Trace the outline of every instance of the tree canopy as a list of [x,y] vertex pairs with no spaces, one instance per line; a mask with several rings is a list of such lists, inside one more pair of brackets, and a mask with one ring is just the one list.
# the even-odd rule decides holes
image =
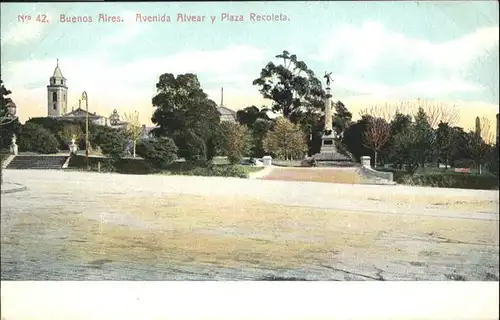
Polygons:
[[293,121],[299,115],[305,112],[309,109],[316,109],[321,110],[323,106],[323,100],[325,93],[322,88],[320,80],[316,77],[313,71],[309,69],[305,62],[298,59],[295,54],[291,54],[286,50],[274,57],[280,60],[281,64],[276,64],[271,61],[262,69],[259,77],[253,81],[253,85],[258,86],[260,92],[264,98],[272,100],[272,111],[281,113],[284,117]]
[[156,85],[157,93],[152,100],[153,105],[156,109],[153,114],[152,122],[158,126],[151,133],[158,137],[165,136],[173,138],[179,150],[179,155],[187,159],[200,160],[206,160],[211,158],[214,154],[215,143],[213,141],[217,135],[220,118],[216,103],[208,98],[208,95],[204,92],[196,75],[191,73],[181,74],[176,77],[170,73],[165,73],[160,76]]

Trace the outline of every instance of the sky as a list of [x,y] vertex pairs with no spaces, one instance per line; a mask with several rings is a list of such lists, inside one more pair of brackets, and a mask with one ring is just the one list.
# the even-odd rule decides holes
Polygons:
[[[77,104],[83,90],[89,95],[89,110],[108,117],[115,108],[120,114],[138,111],[142,122],[149,125],[153,109],[151,101],[156,92],[155,84],[162,73],[181,74],[191,72],[197,74],[204,90],[214,102],[220,103],[220,88],[224,86],[224,105],[235,110],[252,105],[270,105],[270,101],[264,100],[252,82],[269,61],[280,62],[274,57],[285,50],[297,55],[320,77],[327,71],[332,71],[332,92],[334,100],[341,100],[356,117],[358,110],[378,104],[420,99],[428,99],[460,107],[460,125],[472,128],[475,116],[486,116],[493,121],[499,105],[499,10],[497,1],[436,1],[300,2],[287,2],[127,3],[1,3],[1,73],[5,86],[13,92],[11,96],[16,103],[21,121],[34,117],[47,115],[47,86],[58,61],[68,85],[68,109]],[[167,15],[171,22],[137,22],[137,14],[144,16]],[[252,16],[280,14],[283,21],[251,21]],[[178,22],[178,14],[206,16],[204,21]],[[98,22],[99,14],[122,17],[120,22]],[[81,22],[61,22],[61,16],[79,18]],[[228,21],[230,16],[243,16],[243,21]],[[19,15],[31,15],[31,20],[20,21]]]

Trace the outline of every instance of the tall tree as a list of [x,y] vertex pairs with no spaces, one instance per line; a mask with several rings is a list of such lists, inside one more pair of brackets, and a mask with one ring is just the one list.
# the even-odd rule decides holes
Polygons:
[[452,128],[450,127],[448,123],[440,122],[436,131],[436,148],[440,159],[445,162],[445,168],[448,168],[449,161],[452,156],[454,149],[454,142],[455,142]]
[[259,158],[263,157],[265,155],[265,151],[264,147],[263,142],[267,134],[274,126],[274,121],[271,120],[257,119],[251,128],[251,135],[252,139],[251,148],[251,152],[252,156]]
[[239,163],[245,155],[249,152],[251,144],[251,137],[248,129],[246,126],[230,122],[222,122],[220,127],[221,131],[221,137],[222,139],[221,148],[223,155],[227,156],[230,163],[235,164]]
[[346,130],[343,136],[342,141],[343,145],[345,145],[348,151],[359,161],[361,156],[368,156],[372,154],[371,150],[364,145],[364,133],[368,127],[372,117],[368,115],[364,115],[356,122],[350,125]]
[[415,116],[415,121],[414,128],[416,136],[416,143],[415,145],[418,159],[420,166],[424,167],[427,162],[431,161],[435,153],[435,134],[428,120],[428,118],[423,108],[419,108],[419,109]]
[[260,109],[253,105],[252,105],[236,112],[236,118],[239,123],[248,127],[250,127],[254,124],[257,119],[262,119],[269,120],[269,118],[267,114],[268,109],[264,107]]
[[419,151],[417,146],[419,142],[415,124],[412,124],[401,132],[394,136],[394,143],[392,147],[395,155],[393,159],[396,166],[400,169],[404,167],[408,172],[413,173],[415,172],[419,165]]
[[337,101],[337,102],[333,104],[335,112],[333,116],[333,122],[332,122],[335,132],[336,130],[337,135],[339,135],[343,134],[348,127],[352,124],[352,114],[347,108],[341,101]]
[[217,110],[217,104],[208,98],[207,94],[203,91],[196,75],[189,73],[176,76],[167,73],[160,76],[157,85],[156,83],[157,92],[156,96],[152,99],[153,106],[156,107],[152,117],[152,122],[158,126],[151,133],[156,136],[167,136],[173,138],[179,150],[179,156],[186,158],[188,160],[209,160],[213,157],[215,146],[214,139],[216,138],[220,121],[220,116]]
[[140,138],[142,134],[142,126],[139,119],[139,114],[136,110],[135,112],[129,114],[125,113],[125,118],[127,123],[127,127],[126,128],[131,140],[132,140],[133,154],[134,159],[136,156],[136,150],[137,142]]
[[378,166],[378,152],[382,149],[389,139],[390,135],[390,124],[381,118],[372,117],[370,118],[367,130],[364,133],[364,145],[374,151],[374,167]]
[[476,132],[470,131],[466,137],[467,149],[469,156],[474,162],[478,168],[479,174],[482,174],[483,165],[486,163],[488,155],[492,148],[489,144],[484,141],[481,136],[479,136]]
[[268,133],[263,141],[264,149],[268,152],[272,153],[285,160],[294,159],[303,156],[304,152],[307,151],[307,146],[305,137],[303,132],[298,125],[294,124],[284,117],[277,118],[277,120],[273,130]]
[[297,117],[308,109],[322,110],[323,106],[323,100],[325,93],[322,88],[320,80],[316,77],[313,71],[308,68],[305,62],[298,60],[296,54],[291,54],[286,50],[274,57],[283,63],[277,65],[271,61],[261,70],[260,77],[253,81],[253,85],[258,86],[260,92],[264,98],[272,100],[272,111],[281,113],[286,118],[292,120],[295,124]]

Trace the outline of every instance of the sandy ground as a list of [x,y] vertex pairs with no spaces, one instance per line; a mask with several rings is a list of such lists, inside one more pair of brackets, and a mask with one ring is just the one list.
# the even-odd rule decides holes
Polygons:
[[342,183],[345,184],[357,184],[361,183],[361,177],[355,170],[357,169],[342,169],[320,168],[283,168],[275,167],[270,174],[264,177],[265,180],[301,181],[312,182]]
[[1,231],[2,239],[2,280],[227,280],[268,279],[272,277],[325,280],[498,280],[498,192],[397,186],[378,186],[174,176],[144,176],[33,170],[5,170],[5,180],[27,185],[28,191],[2,195]]

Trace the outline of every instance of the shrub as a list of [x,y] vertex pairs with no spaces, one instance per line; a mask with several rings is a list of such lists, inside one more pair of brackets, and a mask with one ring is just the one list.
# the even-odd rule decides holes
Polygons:
[[177,157],[177,152],[178,150],[174,142],[171,138],[163,137],[155,139],[141,140],[137,143],[136,149],[136,153],[140,156],[147,160],[149,163],[158,168],[165,168],[173,162]]
[[[157,170],[147,161],[143,159],[126,158],[120,159],[116,161],[110,161],[110,159],[99,157],[88,157],[88,164],[90,168],[90,171],[98,171],[99,164],[100,162],[100,172],[116,172],[126,174],[146,174],[153,173]],[[68,167],[71,168],[81,170],[86,170],[85,160],[85,156],[73,154],[70,159]]]
[[116,161],[121,158],[124,152],[128,142],[128,138],[126,133],[122,130],[103,126],[100,126],[97,130],[95,134],[94,141],[92,141],[92,145],[99,146],[101,149],[103,154],[109,156],[111,159],[111,161]]
[[207,161],[207,147],[204,140],[192,131],[188,130],[187,132],[179,133],[174,137],[176,144],[179,149],[178,153],[180,157],[184,158],[188,161]]
[[448,172],[444,172],[442,173],[418,174],[411,176],[407,175],[407,176],[400,177],[400,181],[396,181],[398,182],[411,185],[428,186],[435,187],[470,189],[493,190],[497,190],[499,185],[497,177],[491,174],[485,174],[479,175],[462,173]]
[[32,123],[27,123],[23,126],[19,144],[19,149],[26,151],[37,152],[45,154],[55,153],[58,151],[59,143],[56,138],[51,132],[39,125]]
[[246,171],[240,167],[232,165],[218,165],[198,166],[194,163],[190,162],[180,162],[172,164],[168,169],[171,173],[180,175],[201,176],[233,177],[244,178],[249,177]]

